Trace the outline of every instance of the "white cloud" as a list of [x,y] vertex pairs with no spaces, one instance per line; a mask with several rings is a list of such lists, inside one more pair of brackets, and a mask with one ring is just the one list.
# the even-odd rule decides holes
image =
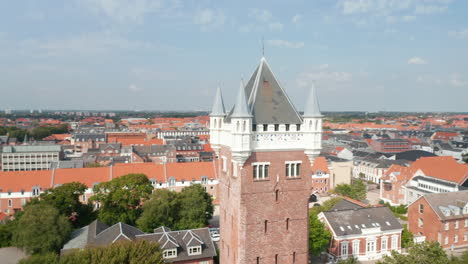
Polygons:
[[410,58],[407,63],[409,64],[422,65],[427,64],[427,61],[419,57],[412,57],[414,58]]
[[273,16],[271,12],[267,10],[255,9],[251,9],[249,15],[259,21],[264,22],[268,22],[272,20],[273,18]]
[[353,73],[342,71],[335,71],[327,64],[322,64],[316,68],[298,75],[300,76],[296,80],[297,84],[301,87],[308,87],[311,83],[316,81],[328,87],[334,87],[340,84],[347,83],[351,81],[353,77]]
[[134,84],[130,84],[128,88],[129,91],[134,92],[139,92],[144,90],[143,88],[139,87]]
[[269,24],[269,29],[272,31],[282,31],[284,27],[282,23],[276,22],[272,23]]
[[450,77],[449,81],[450,85],[454,86],[455,87],[468,87],[468,81],[465,81],[460,78],[459,74],[452,74]]
[[293,16],[291,20],[292,23],[295,24],[299,24],[302,19],[302,15],[298,14],[297,14]]
[[468,38],[468,29],[462,29],[464,30],[456,31],[450,31],[448,32],[449,36],[457,38]]
[[429,5],[418,5],[417,7],[416,5],[415,13],[418,14],[430,14],[441,13],[445,12],[448,8],[447,6]]
[[104,16],[120,22],[131,22],[142,23],[146,15],[153,13],[170,10],[181,6],[181,2],[178,0],[77,0],[81,5],[99,15],[104,15]]
[[215,10],[211,9],[204,9],[197,12],[194,19],[196,24],[200,25],[202,30],[206,31],[214,29],[221,27],[225,23],[226,19],[226,17],[222,11]]
[[276,39],[272,40],[267,40],[267,44],[271,46],[286,48],[301,48],[305,46],[304,42],[292,42],[285,40]]
[[403,16],[402,19],[403,21],[408,22],[416,20],[416,16],[406,15],[407,16]]

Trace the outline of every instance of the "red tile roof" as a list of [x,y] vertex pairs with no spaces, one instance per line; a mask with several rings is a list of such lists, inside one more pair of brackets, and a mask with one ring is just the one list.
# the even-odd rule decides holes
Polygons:
[[329,173],[328,164],[326,159],[324,158],[326,157],[317,157],[316,159],[315,157],[314,163],[312,167],[312,171],[314,172],[318,170],[321,170],[322,172]]
[[417,160],[410,167],[412,171],[416,173],[420,169],[425,175],[461,184],[468,178],[468,164],[462,164],[457,162],[453,157],[447,156],[441,157],[438,156],[434,157],[424,157]]

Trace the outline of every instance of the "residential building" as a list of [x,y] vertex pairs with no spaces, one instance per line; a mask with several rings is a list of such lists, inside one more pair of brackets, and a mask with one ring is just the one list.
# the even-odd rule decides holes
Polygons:
[[162,251],[165,261],[176,264],[213,264],[213,257],[216,256],[216,249],[210,235],[208,228],[172,231],[167,227],[160,227],[155,229],[153,233],[145,233],[134,227],[120,222],[110,226],[96,220],[89,225],[75,231],[71,234],[71,238],[64,246],[61,251],[62,254],[72,250],[81,249],[88,247],[109,245],[121,241],[134,241],[145,240],[158,243]]
[[23,145],[19,146],[2,146],[1,160],[2,166],[1,164],[2,171],[19,171],[42,170],[46,170],[51,168],[51,163],[57,162],[63,158],[63,153],[62,149],[60,145]]
[[375,140],[371,140],[370,146],[377,152],[388,153],[393,153],[407,151],[412,149],[411,143],[408,140],[404,139],[379,139]]
[[468,188],[468,164],[461,164],[451,157],[424,157],[414,162],[410,167],[413,174],[411,178],[406,185],[406,199],[405,204],[410,204],[422,196],[429,193],[454,192]]
[[364,207],[349,200],[344,199],[329,211],[321,212],[318,217],[332,233],[332,240],[328,252],[332,257],[338,260],[354,257],[361,261],[377,260],[386,255],[390,255],[392,250],[401,252],[401,236],[403,228],[391,211],[386,207]]
[[380,184],[380,199],[393,205],[406,204],[406,185],[413,175],[412,170],[408,167],[393,164],[385,173]]
[[314,194],[327,193],[330,189],[330,172],[327,161],[325,157],[317,157],[314,161],[312,168],[312,173],[311,177],[312,181],[312,191]]
[[438,242],[443,248],[460,248],[468,246],[468,191],[463,191],[425,194],[408,206],[408,226],[410,231],[416,235],[422,236],[427,241]]
[[330,184],[329,189],[333,189],[339,184],[351,184],[352,175],[353,169],[353,161],[350,161],[330,156],[327,156],[327,160],[329,165],[330,175]]
[[219,159],[217,171],[220,176],[220,263],[227,264],[242,263],[295,263],[304,264],[308,263],[308,201],[311,190],[311,170],[313,162],[320,152],[321,146],[322,119],[314,89],[312,87],[303,116],[298,113],[272,72],[265,58],[263,58],[246,85],[241,84],[235,105],[230,112],[226,112],[220,90],[218,89],[210,116],[210,139],[212,147]]
[[71,145],[74,145],[74,152],[77,153],[87,153],[89,149],[98,149],[100,144],[105,144],[106,142],[106,134],[100,133],[77,133],[72,135],[71,140]]

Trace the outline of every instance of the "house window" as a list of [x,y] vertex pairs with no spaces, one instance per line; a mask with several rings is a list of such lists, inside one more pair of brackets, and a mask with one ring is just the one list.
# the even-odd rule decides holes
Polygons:
[[458,243],[458,235],[455,235],[454,238],[454,243]]
[[300,174],[300,169],[301,161],[293,161],[289,162],[290,161],[286,162],[286,176],[289,177],[298,177]]
[[464,227],[468,227],[468,219],[465,219],[464,222]]
[[270,163],[254,163],[253,166],[253,174],[254,180],[261,180],[268,179],[268,175],[269,167]]
[[423,213],[424,211],[424,205],[423,204],[419,204],[419,213]]
[[289,224],[290,220],[288,217],[286,220],[286,230],[289,230]]
[[263,131],[267,131],[268,129],[268,125],[267,124],[263,124]]
[[12,201],[10,198],[8,201],[8,206],[11,207],[12,207]]
[[264,233],[268,232],[267,231],[268,225],[268,220],[265,220],[264,223]]
[[285,125],[285,130],[288,131],[289,131],[290,127],[290,125],[288,124]]
[[21,200],[21,205],[24,206],[26,204],[26,200],[27,199],[23,198]]
[[347,257],[348,253],[348,242],[343,242],[341,245],[341,256],[343,257]]
[[368,240],[366,244],[366,252],[369,253],[374,253],[375,251],[375,241],[373,240]]
[[445,245],[449,244],[448,243],[449,238],[447,237],[445,237],[444,242]]
[[222,158],[221,156],[222,160],[222,169],[225,173],[227,170],[227,158],[223,156]]
[[279,124],[274,124],[274,131],[279,131]]
[[459,222],[457,219],[454,224],[454,228],[457,229],[459,228]]
[[189,250],[188,256],[197,255],[201,254],[201,246],[193,246],[188,248]]
[[352,251],[353,255],[357,256],[358,254],[359,256],[360,246],[360,241],[358,240],[354,240],[353,243],[352,247]]
[[235,177],[239,176],[238,175],[238,167],[235,161],[233,161],[232,164],[233,173],[231,174]]
[[381,242],[381,251],[387,251],[387,242],[388,242],[386,237],[382,237]]
[[468,234],[464,234],[464,238],[463,239],[465,242],[468,241]]
[[163,251],[163,257],[166,258],[173,258],[177,257],[177,249],[173,248],[175,249],[168,249]]
[[392,249],[397,249],[398,245],[399,236],[398,235],[394,235],[393,237],[392,235]]
[[207,176],[202,176],[201,181],[202,184],[207,184],[207,180],[208,180]]
[[422,228],[424,223],[422,218],[419,218],[418,221],[418,227],[421,228]]
[[173,179],[172,176],[169,180],[169,186],[175,186],[176,185],[176,181],[174,177]]
[[445,230],[449,230],[449,222],[446,222],[445,225]]

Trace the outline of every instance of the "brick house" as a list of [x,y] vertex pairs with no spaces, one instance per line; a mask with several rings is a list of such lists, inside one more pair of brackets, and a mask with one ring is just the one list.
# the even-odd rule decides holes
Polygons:
[[373,140],[370,142],[370,146],[377,152],[386,153],[395,153],[407,151],[412,150],[411,142],[405,139],[379,139],[377,140]]
[[312,182],[312,189],[313,193],[319,194],[320,193],[327,193],[330,189],[330,171],[328,167],[328,163],[325,157],[317,157],[314,161],[312,168],[312,176],[311,174]]
[[217,171],[220,176],[220,264],[242,264],[246,263],[267,264],[289,263],[304,264],[308,263],[308,200],[311,193],[311,170],[313,162],[320,152],[321,146],[322,119],[313,87],[303,115],[299,114],[276,79],[264,57],[245,86],[242,82],[236,103],[231,111],[226,111],[220,90],[218,89],[210,116],[210,140],[219,162]]
[[406,185],[413,175],[412,170],[408,167],[393,164],[388,170],[387,170],[382,178],[380,185],[380,199],[393,205],[398,205],[406,203]]
[[427,241],[436,241],[440,243],[443,248],[459,248],[468,246],[468,191],[459,191],[457,192],[437,193],[427,194],[419,198],[408,207],[408,226],[410,231],[416,235],[422,236]]
[[216,256],[216,249],[210,235],[208,228],[172,231],[167,227],[160,227],[155,229],[153,233],[145,233],[134,227],[120,222],[109,226],[95,219],[91,224],[73,232],[70,239],[64,246],[61,251],[62,254],[72,250],[81,249],[88,247],[109,245],[121,241],[131,241],[146,240],[159,243],[164,259],[166,263],[183,264],[214,264],[213,257]]
[[328,252],[334,259],[346,259],[350,257],[354,257],[361,261],[377,260],[388,254],[393,250],[401,253],[401,235],[403,228],[388,207],[364,207],[345,198],[329,211],[321,212],[318,217],[332,233],[332,240]]

